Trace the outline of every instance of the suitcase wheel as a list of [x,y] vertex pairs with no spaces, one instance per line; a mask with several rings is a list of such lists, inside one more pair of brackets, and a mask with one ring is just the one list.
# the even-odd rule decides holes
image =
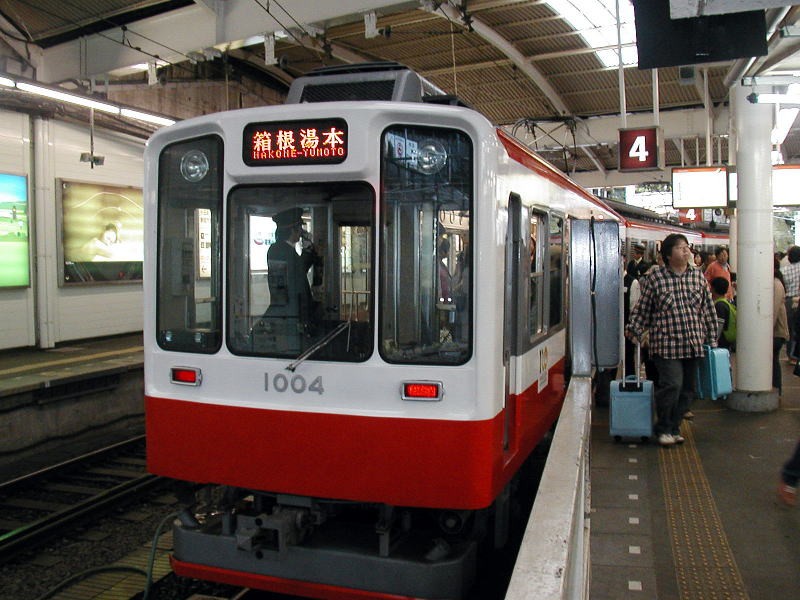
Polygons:
[[615,435],[614,437],[614,441],[616,442],[620,442],[622,438],[620,435]]

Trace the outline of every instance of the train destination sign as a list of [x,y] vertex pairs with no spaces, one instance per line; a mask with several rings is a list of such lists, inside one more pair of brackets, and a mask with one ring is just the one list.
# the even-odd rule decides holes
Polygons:
[[348,156],[348,133],[347,124],[343,118],[296,121],[250,123],[244,128],[243,141],[243,161],[249,166],[301,165],[319,164],[334,164],[343,162]]

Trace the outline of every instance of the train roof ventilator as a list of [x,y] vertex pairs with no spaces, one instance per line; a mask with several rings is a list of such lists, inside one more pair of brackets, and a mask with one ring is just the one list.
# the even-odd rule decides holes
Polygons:
[[386,61],[318,68],[308,74],[293,81],[287,96],[286,104],[323,102],[379,100],[398,102],[425,102],[465,106],[460,100],[444,91],[403,65],[394,62]]

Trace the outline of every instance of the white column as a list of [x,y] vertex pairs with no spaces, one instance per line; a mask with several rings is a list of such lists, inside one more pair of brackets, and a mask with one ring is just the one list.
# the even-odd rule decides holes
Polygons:
[[729,405],[734,409],[759,411],[777,409],[777,395],[772,390],[773,274],[771,151],[770,133],[773,126],[774,107],[769,104],[752,104],[745,97],[755,90],[737,85],[730,91],[737,96],[735,101],[736,141],[736,158],[738,178],[737,229],[737,328],[736,389],[729,399]]
[[47,118],[35,117],[33,121],[34,179],[34,200],[36,211],[36,270],[37,292],[36,321],[38,346],[42,348],[53,348],[57,340],[56,323],[56,301],[58,292],[57,231],[55,203],[53,155],[51,145],[51,123]]

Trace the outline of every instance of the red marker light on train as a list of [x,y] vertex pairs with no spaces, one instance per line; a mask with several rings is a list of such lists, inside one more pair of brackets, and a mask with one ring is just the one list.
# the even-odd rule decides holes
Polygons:
[[437,401],[441,399],[443,394],[441,382],[420,381],[418,382],[404,382],[402,388],[402,396],[404,400]]
[[172,383],[183,385],[199,386],[202,380],[202,374],[200,369],[185,367],[175,367],[171,369],[171,379]]

